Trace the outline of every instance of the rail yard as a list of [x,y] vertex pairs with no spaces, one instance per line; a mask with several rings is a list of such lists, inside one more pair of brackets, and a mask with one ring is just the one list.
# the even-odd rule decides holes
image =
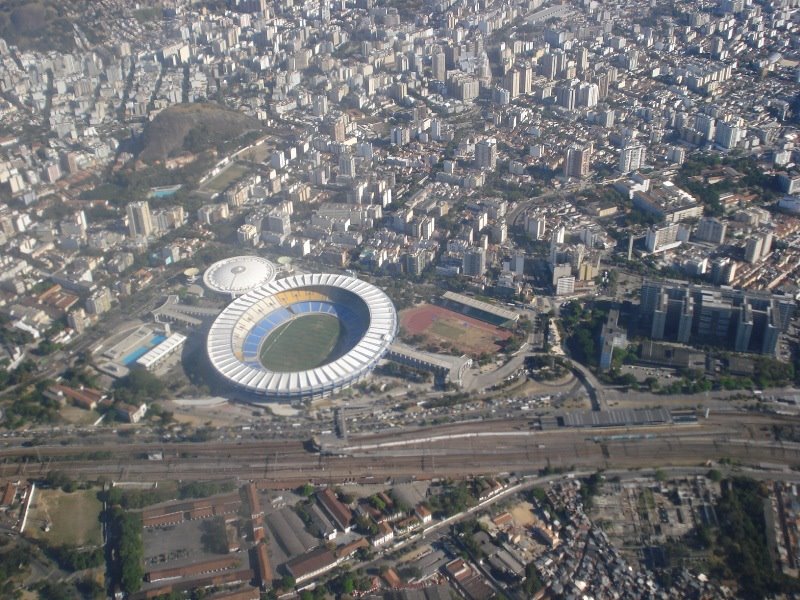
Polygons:
[[373,482],[388,479],[427,479],[507,472],[527,473],[547,468],[564,470],[614,467],[618,469],[695,465],[724,458],[753,466],[780,463],[786,465],[800,464],[800,444],[776,440],[771,432],[774,425],[800,424],[800,419],[783,415],[717,412],[690,424],[674,424],[650,427],[574,428],[545,431],[532,430],[527,423],[514,420],[486,420],[399,432],[389,431],[367,436],[352,437],[319,453],[308,440],[173,442],[156,441],[124,443],[119,440],[31,446],[29,440],[17,439],[0,450],[0,477],[38,477],[56,469],[79,479],[105,478],[120,481],[205,480],[238,478],[257,480],[265,487],[287,487],[309,482],[322,483]]

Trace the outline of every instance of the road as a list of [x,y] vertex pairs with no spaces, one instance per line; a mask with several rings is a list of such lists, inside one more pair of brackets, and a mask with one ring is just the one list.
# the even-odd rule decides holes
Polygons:
[[[530,356],[540,355],[543,353],[530,351],[526,342],[517,354],[513,356],[504,364],[491,372],[475,374],[468,371],[465,375],[463,383],[463,391],[472,391],[485,390],[502,382],[507,378],[512,376],[520,369],[524,367],[525,359]],[[586,390],[593,410],[607,410],[609,406],[606,389],[588,368],[575,361],[570,361],[572,371]]]
[[586,388],[591,401],[593,410],[608,410],[608,402],[606,396],[606,391],[603,385],[594,375],[589,369],[576,361],[571,361],[571,367],[576,376]]
[[503,381],[508,377],[513,375],[524,366],[525,359],[530,353],[526,352],[527,345],[524,345],[518,353],[510,358],[507,362],[498,368],[486,373],[475,374],[469,371],[465,374],[462,389],[465,391],[471,391],[487,389]]

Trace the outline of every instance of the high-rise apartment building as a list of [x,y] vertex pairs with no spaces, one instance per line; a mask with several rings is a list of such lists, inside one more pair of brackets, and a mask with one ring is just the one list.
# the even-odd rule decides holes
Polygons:
[[759,236],[748,239],[745,248],[745,261],[752,264],[760,261],[762,257],[762,253],[763,239]]
[[465,276],[475,277],[483,275],[486,269],[486,251],[481,247],[474,247],[476,248],[471,248],[465,252],[462,263],[462,271]]
[[590,108],[597,106],[599,99],[599,86],[595,83],[582,83],[578,86],[577,99],[577,105]]
[[556,101],[557,105],[569,110],[575,110],[577,99],[577,86],[571,81],[566,81],[556,86],[555,89]]
[[544,216],[532,217],[528,215],[525,222],[526,232],[534,239],[538,240],[544,237],[546,225],[546,220]]
[[721,244],[724,240],[726,233],[727,225],[716,218],[708,217],[703,217],[698,223],[695,233],[695,238],[700,241],[709,242],[715,244]]
[[794,301],[778,296],[729,288],[716,288],[672,282],[645,281],[641,290],[640,320],[652,339],[722,345],[740,352],[775,354],[779,333],[786,331],[794,311]]
[[512,100],[520,95],[520,71],[516,69],[512,69],[504,76],[503,85],[504,89],[508,91]]
[[573,145],[568,148],[565,154],[564,165],[564,175],[568,177],[583,178],[589,175],[590,166],[593,149],[593,144],[590,143],[585,146]]
[[664,226],[652,226],[647,230],[646,237],[646,247],[649,252],[657,253],[671,249],[679,246],[682,240],[681,238],[682,228],[680,224],[676,223],[671,223]]
[[475,155],[476,166],[481,169],[486,169],[493,170],[496,168],[497,156],[497,143],[495,138],[488,138],[476,144]]
[[431,58],[432,74],[433,80],[446,81],[446,54],[437,46],[432,53]]
[[151,235],[154,229],[152,217],[149,205],[147,201],[139,201],[128,204],[126,209],[128,221],[129,234],[132,238],[141,237],[147,237]]
[[627,145],[621,149],[619,159],[618,170],[623,174],[638,170],[645,164],[645,156],[646,150],[644,145],[635,143]]
[[712,263],[710,278],[712,283],[716,285],[728,285],[732,283],[735,277],[736,269],[736,263],[727,257],[715,259]]
[[718,122],[715,134],[715,142],[723,149],[729,150],[737,146],[740,141],[745,137],[745,130],[743,129],[735,122],[720,121]]

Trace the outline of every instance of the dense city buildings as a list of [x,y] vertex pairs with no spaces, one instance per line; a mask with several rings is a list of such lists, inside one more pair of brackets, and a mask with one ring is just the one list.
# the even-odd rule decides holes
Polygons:
[[[795,0],[634,2],[311,0],[303,2],[268,0],[37,0],[0,3],[0,526],[12,535],[0,548],[1,596],[69,597],[200,597],[251,600],[261,597],[462,598],[759,598],[795,594],[797,573],[795,448],[800,416],[800,331],[796,315],[800,291],[800,9]],[[739,543],[740,531],[769,532]]]

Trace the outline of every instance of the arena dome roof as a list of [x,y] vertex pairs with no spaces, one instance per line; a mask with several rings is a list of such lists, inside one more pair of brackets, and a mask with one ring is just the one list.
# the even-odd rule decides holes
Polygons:
[[235,298],[261,286],[268,284],[274,280],[277,272],[276,266],[270,261],[261,257],[249,255],[244,255],[221,260],[211,265],[204,273],[203,282],[206,287],[215,292],[228,295]]

